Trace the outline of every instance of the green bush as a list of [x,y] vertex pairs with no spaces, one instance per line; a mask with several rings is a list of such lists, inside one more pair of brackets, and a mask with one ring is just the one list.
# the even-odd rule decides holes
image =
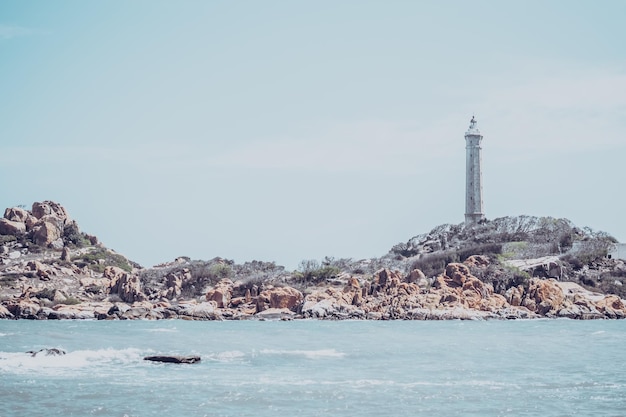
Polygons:
[[328,264],[331,262],[326,262],[322,265],[315,260],[302,260],[299,266],[299,273],[297,274],[297,278],[304,283],[318,283],[332,278],[338,275],[342,270],[336,266]]
[[121,255],[110,251],[104,248],[97,248],[80,256],[74,259],[74,263],[80,267],[87,266],[91,269],[96,272],[102,273],[107,266],[113,266],[118,267],[128,272],[132,272],[132,267],[127,259]]
[[462,262],[471,256],[476,255],[482,255],[492,257],[499,255],[502,251],[502,244],[496,243],[482,243],[468,246],[458,249],[423,255],[411,265],[411,270],[415,269],[419,269],[428,277],[433,277],[441,274],[449,263],[458,262]]
[[65,226],[63,233],[63,239],[66,244],[72,244],[78,247],[85,247],[91,245],[91,243],[84,233],[81,233],[76,222],[72,222]]
[[496,263],[492,263],[486,268],[470,268],[472,274],[484,282],[493,286],[494,292],[499,294],[504,295],[507,289],[521,285],[527,289],[531,278],[530,274],[515,267],[506,266]]
[[426,277],[434,277],[440,274],[444,271],[447,264],[460,261],[457,251],[448,251],[439,253],[423,255],[411,265],[411,270],[418,269],[424,273]]

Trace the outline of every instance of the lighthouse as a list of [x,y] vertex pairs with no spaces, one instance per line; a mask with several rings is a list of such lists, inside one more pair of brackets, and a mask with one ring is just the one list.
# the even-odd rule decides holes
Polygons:
[[481,156],[481,142],[483,137],[477,127],[477,123],[473,115],[469,128],[465,134],[466,146],[466,197],[465,224],[471,224],[476,223],[485,218],[483,206],[483,198]]

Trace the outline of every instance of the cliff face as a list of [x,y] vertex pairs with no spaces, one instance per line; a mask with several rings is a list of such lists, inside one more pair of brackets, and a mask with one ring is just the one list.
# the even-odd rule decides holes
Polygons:
[[355,319],[443,319],[565,317],[582,319],[599,318],[621,318],[626,316],[626,308],[620,296],[626,269],[623,261],[606,258],[607,249],[615,240],[605,234],[577,228],[565,219],[540,218],[525,216],[486,221],[476,225],[444,225],[395,246],[382,258],[359,260],[326,258],[323,262],[303,261],[299,271],[290,272],[272,262],[251,261],[241,265],[219,257],[205,262],[184,257],[150,268],[143,268],[100,244],[95,236],[84,234],[59,203],[46,201],[34,203],[31,209],[7,208],[0,222],[0,317],[39,319],[96,319],[175,318],[207,319],[284,318]]

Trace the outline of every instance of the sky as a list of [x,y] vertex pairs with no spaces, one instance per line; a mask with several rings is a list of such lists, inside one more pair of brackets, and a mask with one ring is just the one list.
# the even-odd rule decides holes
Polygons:
[[473,1],[188,1],[6,1],[0,2],[0,209],[49,199],[63,204],[84,232],[96,235],[104,244],[146,267],[182,256],[207,260],[219,256],[241,263],[253,260],[273,261],[294,270],[301,260],[329,257],[361,259],[385,255],[393,245],[445,223],[463,223],[465,204],[465,133],[474,114],[484,138],[482,154],[485,215],[489,218],[522,215],[562,217],[626,241],[626,47],[626,1],[527,0],[523,2]]

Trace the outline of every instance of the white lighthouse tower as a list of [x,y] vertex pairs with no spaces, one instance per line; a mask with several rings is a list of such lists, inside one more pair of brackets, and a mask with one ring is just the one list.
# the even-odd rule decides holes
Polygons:
[[465,221],[466,224],[476,223],[485,218],[483,206],[482,174],[481,161],[481,142],[483,137],[476,125],[477,123],[473,115],[469,128],[465,134],[466,146],[466,198]]

